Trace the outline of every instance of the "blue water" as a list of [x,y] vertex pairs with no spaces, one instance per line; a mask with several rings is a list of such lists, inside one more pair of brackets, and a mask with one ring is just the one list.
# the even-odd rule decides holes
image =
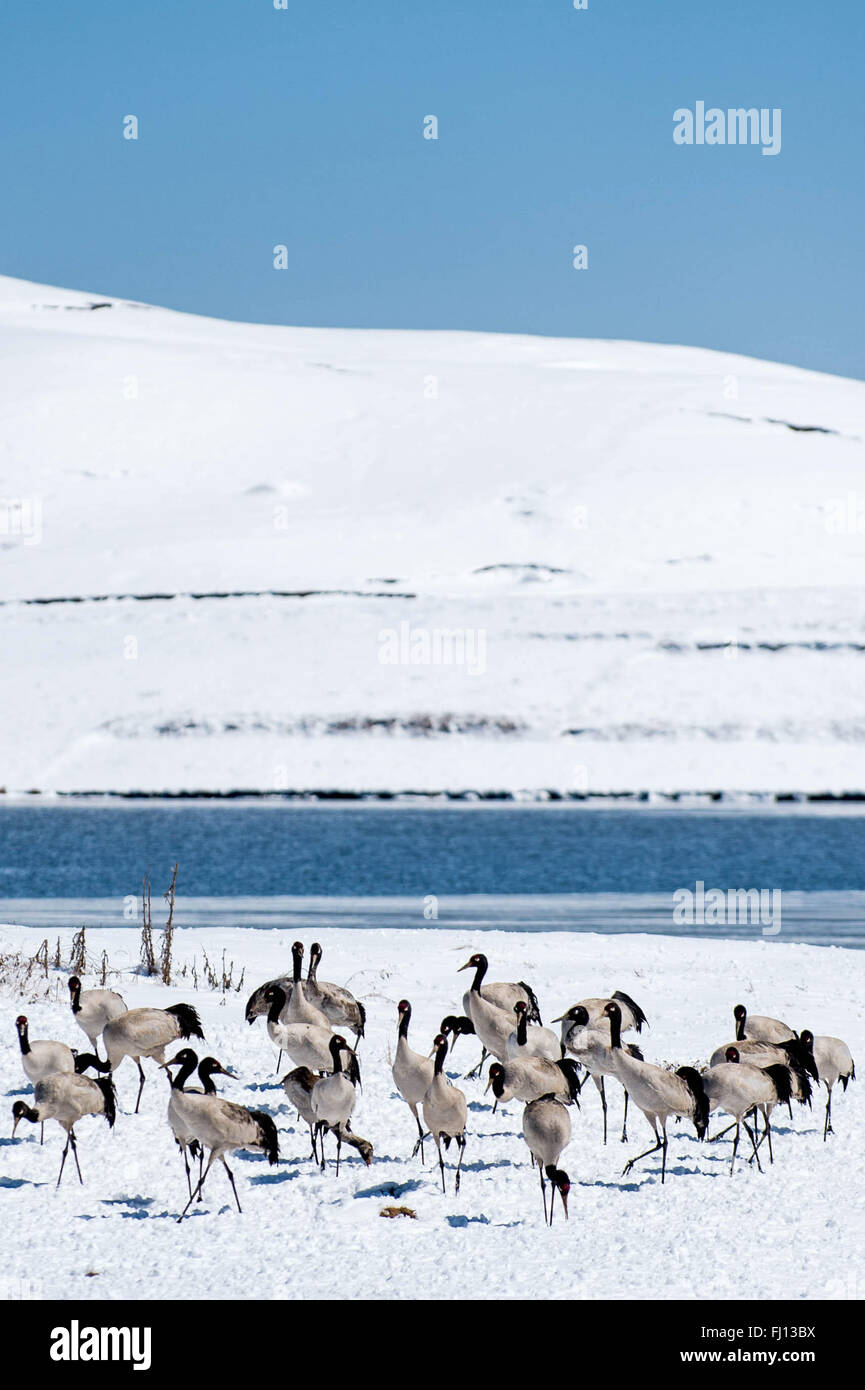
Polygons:
[[0,899],[112,898],[138,892],[144,871],[151,870],[155,896],[167,886],[171,865],[179,863],[178,893],[190,897],[414,897],[426,895],[667,894],[702,879],[707,885],[807,892],[865,890],[865,813],[612,809],[559,805],[512,806],[149,803],[142,805],[19,805],[0,808]]

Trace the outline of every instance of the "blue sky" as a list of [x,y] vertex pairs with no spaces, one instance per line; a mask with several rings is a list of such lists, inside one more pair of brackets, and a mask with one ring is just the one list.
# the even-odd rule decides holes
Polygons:
[[[594,0],[581,12],[568,0],[295,0],[275,11],[272,0],[38,0],[6,0],[0,20],[0,271],[29,279],[116,294],[228,318],[299,324],[480,329],[697,344],[865,378],[865,214],[862,75],[865,29],[862,1],[746,0],[684,5],[667,0]],[[709,106],[782,108],[782,153],[766,158],[757,147],[675,146],[672,112],[700,101]],[[122,120],[129,113],[141,121],[138,141],[123,140]],[[572,269],[572,246],[588,245],[588,270]],[[272,247],[288,246],[289,270],[274,271]],[[438,117],[439,140],[423,140],[423,117]]]

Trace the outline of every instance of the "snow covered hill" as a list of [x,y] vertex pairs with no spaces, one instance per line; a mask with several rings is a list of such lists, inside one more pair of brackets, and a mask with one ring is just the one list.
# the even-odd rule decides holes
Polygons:
[[6,718],[0,731],[0,783],[10,790],[296,790],[865,791],[865,719],[860,708],[865,642],[865,384],[700,349],[486,334],[286,328],[228,323],[5,278],[0,281],[0,617]]

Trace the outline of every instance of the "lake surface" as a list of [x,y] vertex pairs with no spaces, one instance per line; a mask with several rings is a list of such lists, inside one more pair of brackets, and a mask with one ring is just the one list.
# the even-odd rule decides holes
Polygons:
[[[495,806],[373,804],[150,803],[140,804],[11,805],[0,808],[0,916],[42,926],[70,918],[119,925],[148,868],[152,876],[155,922],[174,862],[178,862],[181,925],[313,926],[316,921],[336,925],[448,925],[544,930],[664,931],[696,935],[772,935],[753,925],[674,922],[673,895],[681,889],[756,889],[783,894],[783,939],[864,946],[865,934],[865,811],[622,809],[559,805]],[[435,896],[438,918],[424,918],[422,904]]]

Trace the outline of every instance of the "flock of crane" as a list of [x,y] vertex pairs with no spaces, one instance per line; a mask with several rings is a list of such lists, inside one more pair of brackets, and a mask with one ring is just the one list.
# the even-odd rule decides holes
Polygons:
[[[459,969],[475,971],[472,984],[463,997],[463,1015],[445,1016],[428,1054],[409,1046],[410,1001],[399,1001],[392,1079],[417,1124],[414,1158],[430,1136],[435,1144],[443,1193],[447,1188],[442,1148],[458,1147],[453,1189],[458,1193],[466,1143],[467,1095],[446,1076],[444,1062],[460,1035],[476,1034],[482,1049],[480,1061],[466,1079],[479,1074],[489,1055],[487,1087],[498,1103],[523,1102],[522,1133],[539,1174],[545,1220],[552,1224],[556,1192],[566,1218],[570,1178],[558,1164],[572,1137],[570,1106],[579,1105],[580,1086],[590,1076],[599,1093],[607,1143],[606,1077],[617,1079],[624,1091],[622,1142],[626,1142],[629,1101],[646,1116],[656,1142],[626,1163],[624,1171],[660,1150],[662,1184],[666,1179],[667,1121],[674,1116],[693,1123],[700,1141],[707,1135],[710,1111],[721,1111],[733,1121],[716,1139],[735,1129],[729,1172],[733,1173],[742,1129],[750,1142],[749,1161],[762,1170],[759,1151],[764,1142],[773,1162],[771,1114],[778,1105],[811,1104],[812,1083],[825,1085],[827,1096],[822,1138],[830,1135],[832,1090],[840,1080],[844,1090],[856,1074],[850,1050],[840,1038],[795,1031],[777,1019],[749,1014],[742,1004],[734,1008],[735,1040],[716,1049],[705,1069],[684,1065],[675,1070],[646,1061],[635,1043],[622,1044],[623,1033],[640,1032],[647,1021],[642,1009],[625,993],[579,1001],[558,1018],[560,1034],[542,1025],[536,993],[524,982],[486,982],[487,957],[477,952]],[[21,1119],[40,1124],[54,1119],[66,1133],[57,1187],[70,1149],[82,1182],[74,1127],[86,1115],[103,1116],[113,1127],[117,1111],[113,1074],[126,1056],[138,1066],[137,1114],[145,1081],[141,1058],[153,1058],[171,1078],[167,1119],[184,1161],[188,1199],[178,1221],[200,1197],[208,1174],[216,1159],[225,1167],[239,1212],[241,1207],[227,1156],[238,1150],[262,1150],[272,1165],[279,1160],[278,1132],[271,1114],[245,1108],[218,1095],[213,1076],[235,1074],[213,1057],[200,1058],[190,1046],[166,1061],[165,1050],[178,1041],[204,1037],[197,1011],[189,1004],[129,1010],[119,993],[105,989],[84,990],[76,975],[68,981],[72,1014],[94,1051],[80,1054],[58,1040],[31,1040],[26,1016],[16,1022],[24,1072],[34,1087],[34,1106],[19,1100],[13,1106],[13,1137]],[[325,1169],[324,1136],[335,1137],[337,1176],[343,1144],[354,1148],[368,1165],[373,1159],[372,1143],[351,1131],[360,1074],[357,1049],[365,1031],[366,1009],[347,989],[316,978],[322,947],[312,945],[307,976],[302,978],[303,945],[294,943],[292,974],[261,984],[246,1004],[247,1023],[265,1014],[268,1036],[279,1051],[277,1074],[284,1052],[294,1065],[280,1081],[286,1095],[309,1128],[313,1159]],[[198,1160],[198,1178],[192,1177],[190,1158]],[[186,1085],[197,1070],[200,1088]],[[354,1047],[346,1043],[345,1032],[354,1033]],[[107,1057],[98,1057],[100,1037]]]

